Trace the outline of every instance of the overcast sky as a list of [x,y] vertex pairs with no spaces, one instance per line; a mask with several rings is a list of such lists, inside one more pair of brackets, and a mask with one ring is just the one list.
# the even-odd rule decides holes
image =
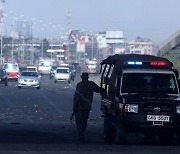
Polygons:
[[128,39],[132,39],[138,36],[147,37],[156,42],[159,43],[165,40],[169,36],[180,28],[180,0],[6,0],[4,7],[4,12],[5,16],[4,23],[4,28],[7,34],[11,31],[11,25],[13,25],[16,20],[33,20],[34,24],[34,35],[43,37],[54,36],[54,37],[58,36],[62,33],[67,30],[67,13],[70,9],[71,13],[71,20],[70,29],[83,29],[86,31],[95,32],[111,30],[123,30]]

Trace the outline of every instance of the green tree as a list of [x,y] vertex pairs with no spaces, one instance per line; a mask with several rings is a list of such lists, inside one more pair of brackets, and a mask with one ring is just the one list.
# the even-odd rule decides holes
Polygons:
[[[41,51],[42,52],[42,49],[43,51],[43,57],[45,57],[47,56],[47,52],[46,52],[49,48],[49,42],[46,38],[42,40],[40,48]],[[41,54],[42,57],[42,53]]]

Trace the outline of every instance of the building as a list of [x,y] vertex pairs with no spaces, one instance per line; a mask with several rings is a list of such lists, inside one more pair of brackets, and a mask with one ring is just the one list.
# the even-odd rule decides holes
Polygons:
[[98,62],[100,62],[104,59],[107,58],[106,54],[107,56],[108,47],[106,37],[106,32],[101,32],[97,34],[95,34],[97,43],[98,51],[98,57],[97,58]]
[[126,41],[126,37],[124,35],[123,31],[107,31],[106,34],[106,42],[109,47],[109,53],[108,51],[107,56],[113,55],[116,54],[122,54],[126,52],[127,45]]
[[32,37],[32,22],[24,21],[17,21],[14,26],[13,33],[16,39],[17,38],[27,38]]
[[128,45],[129,47],[129,53],[132,54],[139,54],[152,55],[156,55],[157,48],[156,46],[150,39],[146,38],[137,37],[136,39],[129,41]]

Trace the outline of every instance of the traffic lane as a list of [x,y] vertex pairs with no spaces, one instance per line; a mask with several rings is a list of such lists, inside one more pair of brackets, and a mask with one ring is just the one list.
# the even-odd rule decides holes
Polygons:
[[[28,124],[24,124],[17,126],[12,126],[0,125],[0,151],[41,151],[45,152],[46,151],[66,153],[112,153],[152,153],[152,154],[156,153],[160,154],[169,153],[179,153],[180,148],[178,144],[171,143],[171,142],[167,144],[163,144],[157,140],[155,141],[149,141],[137,138],[133,142],[133,135],[129,138],[132,138],[127,145],[119,145],[112,143],[112,144],[104,142],[102,137],[102,133],[97,133],[101,131],[97,129],[97,127],[90,125],[88,125],[86,141],[82,143],[83,142],[78,142],[76,136],[76,132],[73,125],[68,128],[66,124],[63,128],[62,124],[33,123],[36,125],[32,125]],[[102,126],[98,126],[99,129]]]
[[[12,107],[8,112],[14,112],[16,108],[16,111],[13,116],[17,119],[8,118],[10,120],[4,119],[4,124],[1,120],[0,133],[0,143],[6,146],[1,146],[2,149],[7,150],[7,148],[14,149],[25,149],[30,147],[35,150],[41,149],[52,150],[63,150],[68,151],[70,146],[75,147],[69,151],[76,151],[77,153],[77,149],[80,145],[80,151],[88,151],[90,146],[94,152],[98,151],[105,152],[108,150],[116,152],[122,150],[122,146],[117,145],[113,144],[105,144],[103,137],[103,119],[100,119],[99,114],[100,112],[98,108],[100,102],[94,102],[93,107],[93,112],[91,112],[91,116],[95,113],[97,120],[89,119],[88,124],[86,135],[86,140],[85,145],[78,142],[77,140],[75,124],[74,119],[72,122],[68,119],[72,111],[72,97],[74,93],[74,90],[76,83],[72,83],[72,88],[67,88],[65,91],[64,85],[60,83],[56,84],[53,83],[53,80],[49,80],[45,77],[43,80],[42,89],[38,90],[33,88],[29,88],[17,89],[15,82],[10,82],[10,87],[0,89],[1,94],[0,99],[3,100],[1,103],[2,108],[0,110],[6,107]],[[164,150],[164,146],[169,146],[172,152],[174,147],[169,145],[179,145],[176,141],[172,141],[168,144],[164,145],[157,140],[155,141],[147,141],[141,136],[130,135],[129,140],[129,144],[125,146],[125,151],[134,152],[130,150],[131,146],[138,145],[142,148],[146,145],[151,146],[152,149],[157,147],[153,145],[162,145],[155,150],[159,151],[166,151],[166,149]],[[98,95],[95,97],[95,101],[99,100]],[[62,116],[63,118],[57,119],[57,116]],[[26,115],[30,115],[31,117],[29,120]],[[40,120],[41,115],[45,117]],[[59,101],[61,97],[63,101]],[[58,121],[58,123],[54,124],[53,123]],[[55,115],[56,119],[52,116]],[[61,146],[63,144],[66,146]],[[45,116],[45,112],[47,116]]]
[[[38,120],[43,121],[58,121],[69,120],[70,117],[72,113],[73,103],[73,96],[75,91],[76,85],[80,80],[80,78],[76,78],[76,81],[71,83],[71,85],[70,85],[66,83],[54,83],[54,79],[49,79],[48,76],[43,76],[42,79],[41,90],[39,90],[35,88],[24,88],[18,89],[17,86],[17,82],[12,81],[10,82],[8,87],[3,87],[0,91],[1,106],[0,111],[1,117],[0,115],[0,120],[7,121],[34,121]],[[100,99],[99,95],[95,95],[93,106],[93,110],[90,117],[92,119],[99,119],[101,114],[100,109]]]

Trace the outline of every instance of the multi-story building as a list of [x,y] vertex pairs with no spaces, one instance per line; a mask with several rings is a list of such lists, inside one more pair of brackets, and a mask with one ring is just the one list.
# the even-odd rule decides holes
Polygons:
[[95,35],[96,37],[97,44],[98,50],[97,48],[98,52],[98,57],[97,58],[98,62],[100,62],[104,59],[107,58],[106,54],[107,56],[108,47],[106,37],[106,32],[101,32]]
[[17,21],[15,24],[14,31],[13,29],[13,34],[16,34],[16,38],[27,38],[32,37],[32,22],[26,21]]
[[149,39],[147,38],[142,38],[138,37],[134,40],[129,41],[128,45],[129,47],[129,53],[132,54],[143,54],[150,55],[154,55],[158,54],[156,53],[157,49],[156,51],[157,48],[155,44]]
[[125,53],[127,45],[126,41],[126,37],[124,35],[123,31],[107,31],[106,34],[106,40],[107,44],[109,47],[110,48],[108,54],[107,52],[107,56],[113,55],[116,54],[121,54]]

